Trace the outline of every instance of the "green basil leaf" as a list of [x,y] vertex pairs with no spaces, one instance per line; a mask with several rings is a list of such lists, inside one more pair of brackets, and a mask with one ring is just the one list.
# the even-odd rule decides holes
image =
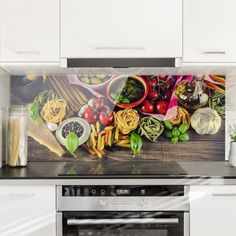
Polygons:
[[122,98],[121,101],[123,103],[128,103],[126,104],[130,103],[129,99],[125,98]]
[[173,127],[172,133],[173,137],[177,137],[181,134],[180,133],[179,129],[175,127],[174,129]]
[[189,140],[189,136],[186,132],[185,134],[181,134],[178,138],[179,138],[179,141],[183,142],[187,142]]
[[166,130],[161,134],[166,138],[172,138],[173,137],[172,132],[171,130]]
[[142,146],[143,142],[141,136],[137,133],[132,133],[132,134],[130,138],[131,149],[133,152],[133,157],[135,157],[135,155],[141,151]]
[[38,119],[39,115],[39,106],[37,101],[33,102],[30,106],[29,113],[30,118],[34,121],[36,121]]
[[176,135],[175,137],[171,137],[173,138],[171,139],[174,144],[176,144],[179,140],[179,139]]
[[165,129],[170,130],[174,129],[173,128],[173,127],[170,121],[168,120],[164,121],[163,120],[163,124],[165,128]]
[[75,152],[79,146],[79,139],[77,135],[73,132],[70,132],[66,137],[66,147],[69,152],[75,157],[76,157]]
[[117,94],[116,93],[112,93],[110,94],[111,98],[116,99],[117,99]]
[[186,133],[189,128],[189,125],[187,124],[181,124],[179,128],[179,130],[181,133],[182,134]]

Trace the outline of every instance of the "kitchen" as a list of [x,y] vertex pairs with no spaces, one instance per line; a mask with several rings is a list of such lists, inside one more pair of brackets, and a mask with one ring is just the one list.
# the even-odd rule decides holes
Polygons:
[[25,235],[33,236],[106,235],[138,235],[174,236],[235,235],[234,223],[236,219],[236,156],[235,152],[236,132],[235,80],[236,54],[234,27],[236,5],[233,0],[121,0],[117,1],[111,0],[0,0],[0,124],[0,167],[0,235],[6,236]]

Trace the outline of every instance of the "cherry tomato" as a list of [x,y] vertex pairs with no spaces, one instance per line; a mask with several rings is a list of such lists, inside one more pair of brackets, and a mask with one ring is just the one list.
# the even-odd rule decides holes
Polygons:
[[158,77],[160,81],[166,81],[167,80],[167,76],[165,75],[159,75],[159,77]]
[[91,106],[88,106],[85,110],[83,114],[84,119],[89,123],[95,123],[97,120],[97,114],[96,114]]
[[146,100],[141,104],[140,108],[142,112],[147,113],[152,113],[154,111],[154,107],[152,103],[148,100]]
[[104,105],[100,105],[95,108],[98,113],[102,112],[107,110],[108,107]]
[[166,101],[170,101],[172,95],[172,91],[171,90],[167,90],[164,96],[164,98]]
[[156,78],[149,78],[147,81],[149,89],[150,88],[154,88],[152,87],[156,86],[157,82]]
[[96,107],[104,104],[104,98],[95,98],[93,102],[93,107]]
[[152,100],[158,97],[159,95],[159,94],[158,90],[149,90],[147,97],[151,100]]
[[164,86],[166,88],[164,89],[169,89],[171,85],[171,83],[170,79],[167,79]]
[[102,111],[99,116],[99,119],[100,123],[106,126],[111,125],[114,121],[114,117],[112,112],[111,112],[108,108],[107,111]]
[[168,102],[164,101],[157,101],[156,106],[156,112],[159,114],[161,114],[165,115],[168,109]]

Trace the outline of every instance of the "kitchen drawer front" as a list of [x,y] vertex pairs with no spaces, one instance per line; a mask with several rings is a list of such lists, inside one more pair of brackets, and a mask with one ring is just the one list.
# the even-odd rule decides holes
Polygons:
[[236,186],[191,186],[190,189],[190,236],[208,236],[210,235],[219,236],[225,235],[230,236],[235,236],[236,209]]
[[136,58],[140,57],[144,58],[163,57],[182,57],[182,0],[121,0],[117,1],[113,0],[102,0],[98,1],[88,0],[61,0],[61,58]]
[[17,0],[0,0],[0,62],[51,62],[59,61],[59,0]]
[[183,62],[190,63],[236,63],[236,49],[235,45],[236,37],[236,32],[233,30],[236,26],[236,5],[234,0],[226,0],[228,1],[220,0],[184,0],[184,10],[183,47]]
[[46,236],[56,236],[56,225],[55,218],[56,220],[55,197],[55,187],[51,186],[42,186],[37,187],[29,186],[1,186],[0,189],[0,235],[3,236],[17,235],[24,236],[22,235],[39,236],[43,235]]

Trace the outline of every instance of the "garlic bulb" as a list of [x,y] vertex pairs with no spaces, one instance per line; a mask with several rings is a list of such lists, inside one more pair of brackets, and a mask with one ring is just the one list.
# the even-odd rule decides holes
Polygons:
[[192,127],[198,134],[203,135],[208,134],[212,135],[216,134],[221,126],[221,118],[215,110],[207,107],[205,108],[200,108],[195,111],[191,118],[191,125]]

